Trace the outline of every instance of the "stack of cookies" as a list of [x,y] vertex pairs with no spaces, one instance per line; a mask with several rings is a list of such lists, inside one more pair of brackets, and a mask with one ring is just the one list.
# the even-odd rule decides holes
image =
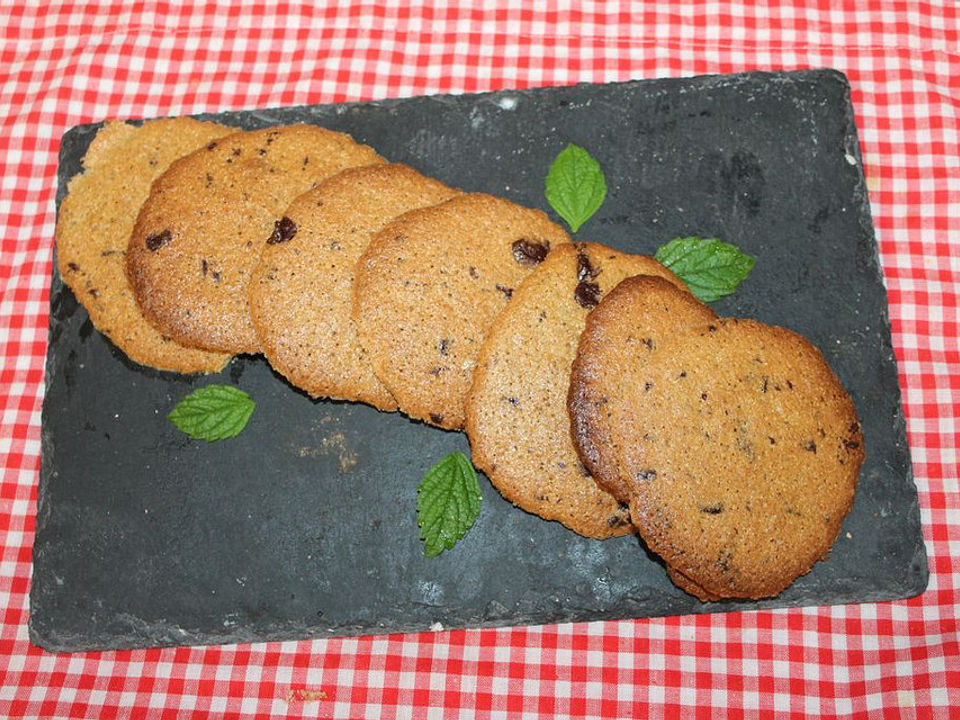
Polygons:
[[589,243],[575,243],[542,213],[490,195],[464,192],[385,159],[348,136],[307,124],[243,131],[184,118],[133,124],[109,123],[97,134],[61,207],[57,229],[58,269],[101,331],[139,364],[182,373],[218,372],[235,353],[261,353],[291,384],[314,396],[362,402],[469,435],[474,462],[506,498],[526,510],[597,539],[637,532],[663,560],[674,583],[703,600],[768,597],[780,592],[828,551],[851,504],[864,449],[853,405],[818,351],[797,334],[751,321],[717,317],[657,261]]

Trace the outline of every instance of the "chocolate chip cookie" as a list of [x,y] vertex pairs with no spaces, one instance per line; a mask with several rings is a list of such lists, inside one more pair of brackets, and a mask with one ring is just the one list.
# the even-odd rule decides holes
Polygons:
[[383,228],[359,260],[354,288],[353,316],[362,345],[368,353],[376,374],[397,401],[400,410],[412,417],[446,429],[461,429],[464,421],[464,399],[470,385],[479,348],[496,315],[503,309],[522,280],[538,265],[552,249],[569,241],[567,234],[539,211],[516,205],[508,200],[484,194],[464,194],[432,207],[410,211]]
[[162,333],[183,344],[212,351],[236,353],[257,353],[261,347],[249,315],[248,283],[265,244],[271,240],[282,241],[291,228],[280,219],[289,202],[318,183],[347,168],[385,162],[373,150],[352,140],[349,136],[312,125],[291,125],[239,132],[216,140],[172,164],[155,182],[139,214],[128,244],[127,274],[143,314]]
[[777,595],[829,551],[851,506],[864,450],[854,405],[818,349],[795,332],[745,319],[722,318],[686,324],[673,333],[649,332],[663,325],[662,301],[672,294],[674,306],[686,298],[671,285],[633,278],[618,285],[591,314],[579,345],[571,382],[571,412],[577,417],[575,437],[587,446],[585,457],[598,457],[600,470],[617,472],[619,487],[629,490],[631,518],[649,548],[689,582],[688,590],[719,598],[761,598]]
[[176,159],[236,130],[224,126],[183,117],[148,121],[139,126],[122,122],[108,122],[97,133],[83,159],[83,172],[70,180],[67,197],[61,202],[56,230],[57,263],[60,275],[89,313],[93,325],[134,362],[155,368],[187,374],[220,371],[230,358],[229,354],[204,351],[185,347],[158,331],[144,319],[127,281],[125,259],[128,240],[141,205],[149,194],[152,182]]

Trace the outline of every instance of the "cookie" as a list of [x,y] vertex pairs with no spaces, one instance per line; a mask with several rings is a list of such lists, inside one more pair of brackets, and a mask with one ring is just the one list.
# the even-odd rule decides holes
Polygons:
[[[750,320],[726,318],[687,325],[671,335],[653,335],[653,343],[643,342],[662,315],[646,297],[651,290],[629,279],[612,291],[587,320],[571,379],[571,395],[584,401],[580,408],[602,408],[601,424],[609,434],[607,445],[590,438],[603,467],[614,466],[622,485],[629,487],[631,518],[649,548],[696,589],[716,598],[763,598],[778,594],[828,552],[852,503],[864,450],[854,405],[817,348],[796,333]],[[577,437],[589,436],[597,424],[586,421]],[[676,293],[671,287],[660,287],[658,297]]]
[[634,275],[658,275],[680,286],[678,278],[651,257],[625,254],[597,244],[560,245],[520,284],[506,308],[497,316],[480,349],[471,388],[466,401],[466,430],[470,440],[473,461],[509,501],[529,512],[560,523],[582,535],[600,539],[632,532],[627,507],[599,488],[579,461],[572,442],[566,401],[570,369],[588,313],[602,296],[625,278]]
[[394,397],[400,409],[409,416],[446,429],[460,429],[464,421],[464,398],[470,386],[477,353],[488,329],[522,280],[546,257],[549,250],[569,241],[567,234],[542,213],[487,194],[465,194],[432,207],[411,211],[386,226],[376,237],[359,261],[354,289],[353,314],[361,344],[368,353],[376,374]]
[[127,282],[125,267],[127,243],[141,205],[148,196],[152,182],[176,159],[220,137],[236,131],[231,128],[190,118],[150,120],[139,126],[117,121],[106,123],[97,133],[83,159],[83,172],[70,180],[67,195],[60,206],[55,236],[59,274],[88,312],[93,325],[134,362],[154,368],[186,374],[219,371],[230,358],[230,354],[206,352],[182,346],[160,333],[144,319]]
[[[628,503],[634,494],[633,480],[621,476],[612,456],[606,451],[614,441],[610,423],[611,413],[609,393],[597,391],[592,384],[595,377],[608,372],[609,364],[621,356],[612,353],[645,352],[689,327],[702,325],[717,318],[712,310],[687,292],[679,292],[669,283],[659,278],[641,276],[625,280],[617,292],[605,296],[602,310],[599,306],[580,341],[590,349],[590,353],[576,354],[571,369],[567,401],[571,433],[578,456],[599,486],[623,503]],[[636,375],[636,369],[628,364],[619,379],[625,388],[636,382],[647,382]],[[609,328],[613,321],[603,321],[607,317],[620,318],[635,316],[636,320],[624,321],[621,326]],[[606,344],[611,356],[597,354],[593,348],[603,348]],[[625,348],[615,349],[614,343],[621,343]],[[617,379],[615,370],[611,377]]]
[[351,313],[353,288],[356,263],[376,233],[392,219],[412,209],[441,203],[459,192],[402,164],[382,164],[345,170],[298,197],[283,214],[297,231],[283,235],[283,241],[265,246],[250,285],[250,302],[253,321],[263,352],[272,366],[293,384],[313,396],[360,401],[388,411],[397,409],[396,401],[378,379],[363,348],[359,344]]
[[371,148],[354,142],[349,136],[310,125],[294,125],[239,132],[219,139],[173,163],[154,183],[150,195],[143,204],[130,238],[127,256],[127,273],[142,312],[159,331],[185,345],[219,352],[254,353],[261,349],[249,314],[248,283],[265,243],[281,241],[292,229],[278,220],[292,199],[345,168],[384,162]]

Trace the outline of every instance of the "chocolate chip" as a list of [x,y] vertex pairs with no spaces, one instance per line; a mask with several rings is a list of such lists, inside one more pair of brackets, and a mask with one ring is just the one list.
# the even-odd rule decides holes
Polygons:
[[212,272],[211,276],[215,283],[219,283],[221,279],[221,274],[222,273],[216,271]]
[[232,155],[236,157],[240,156],[242,152],[241,148],[237,147],[232,148]]
[[705,506],[700,508],[700,512],[702,513],[715,515],[720,514],[724,511],[724,507],[722,503],[717,503],[710,506]]
[[627,525],[628,521],[620,515],[614,515],[608,518],[607,525],[612,528]]
[[518,408],[519,404],[518,398],[511,396],[503,396],[502,399],[512,405]]
[[588,256],[581,250],[579,250],[577,260],[577,277],[578,281],[595,278],[599,273],[593,267]]
[[849,450],[856,449],[860,447],[860,443],[856,441],[849,440],[845,440],[844,443],[845,448]]
[[599,303],[600,295],[600,289],[598,284],[592,281],[599,273],[593,267],[586,253],[580,250],[577,257],[577,275],[578,283],[574,292],[574,296],[579,305],[587,309],[591,309]]
[[805,445],[805,450],[815,453],[817,452],[817,447],[816,443],[812,440],[811,440]]
[[443,421],[444,417],[442,414],[430,413],[430,418],[434,423],[440,425]]
[[545,259],[550,249],[550,245],[549,241],[538,241],[522,238],[512,242],[512,250],[515,261],[521,265],[530,266],[539,264]]
[[438,344],[438,351],[440,355],[446,356],[448,353],[449,346],[452,341],[446,338],[442,338]]
[[652,469],[644,470],[635,472],[635,479],[639,481],[652,481],[657,479],[657,471]]
[[145,245],[148,250],[155,252],[172,240],[172,234],[167,228],[161,232],[153,235],[148,235],[145,241]]
[[496,289],[505,295],[506,298],[509,299],[511,298],[513,293],[513,289],[505,286],[501,284],[497,283],[496,285]]
[[211,141],[206,147],[207,150],[210,151],[214,150],[218,145],[219,144],[215,141]]
[[208,262],[206,259],[202,259],[201,266],[202,276],[206,276],[208,272]]
[[649,391],[653,388],[653,383],[650,381],[646,381],[644,385],[644,390],[648,392]]
[[76,272],[80,270],[80,266],[74,262],[69,262],[68,265],[68,269],[73,272]]
[[297,225],[288,217],[285,216],[276,222],[272,235],[267,240],[267,244],[273,245],[287,242],[293,238],[296,234],[298,229]]
[[479,276],[479,274],[474,266],[470,266],[469,269],[469,273],[472,278],[477,279]]
[[94,299],[98,298],[100,294],[98,290],[94,288],[92,288],[88,290],[88,292]]
[[642,340],[643,345],[647,347],[647,349],[652,351],[654,347],[654,342],[652,338],[646,338]]

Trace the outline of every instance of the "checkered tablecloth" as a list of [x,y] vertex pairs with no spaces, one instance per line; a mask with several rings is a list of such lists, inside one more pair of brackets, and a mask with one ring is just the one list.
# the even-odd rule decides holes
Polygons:
[[[0,5],[0,542],[0,716],[21,717],[619,717],[716,717],[761,714],[779,717],[956,717],[960,710],[960,497],[957,462],[960,368],[958,293],[960,269],[960,10],[952,2],[789,2],[760,7],[710,0],[639,3],[419,3],[401,10],[367,2],[66,2],[47,8]],[[26,634],[39,453],[58,145],[68,127],[91,121],[324,102],[737,71],[824,66],[840,68],[851,81],[885,279],[931,575],[928,592],[916,599],[875,604],[569,625],[56,656],[31,646]]]

